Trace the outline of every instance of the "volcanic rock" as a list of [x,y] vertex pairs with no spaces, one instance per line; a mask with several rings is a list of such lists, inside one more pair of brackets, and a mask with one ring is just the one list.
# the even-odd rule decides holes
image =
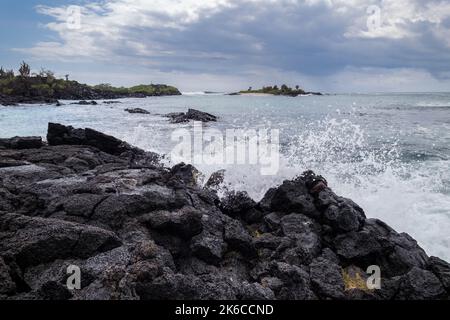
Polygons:
[[[352,201],[335,195],[324,178],[309,171],[268,191],[260,203],[252,200],[247,193],[229,191],[221,200],[214,188],[200,186],[200,172],[192,165],[180,164],[168,169],[154,160],[157,156],[134,147],[116,138],[91,129],[78,129],[58,124],[49,124],[47,147],[37,138],[2,139],[0,153],[0,299],[75,300],[222,299],[449,299],[450,265],[439,258],[429,257],[411,236],[397,232],[380,220],[366,218],[363,209]],[[346,273],[361,274],[358,284],[364,284],[369,275],[364,275],[369,266],[379,266],[381,273],[381,289],[370,290],[352,286]],[[66,284],[69,266],[78,266],[81,272],[81,290],[68,290]]]
[[150,112],[144,109],[140,108],[129,108],[124,110],[127,112],[133,114],[150,114]]
[[12,137],[14,138],[4,139],[0,139],[0,148],[11,149],[27,149],[40,148],[44,145],[41,137]]
[[191,120],[195,121],[208,122],[215,122],[217,121],[217,117],[211,114],[193,109],[188,109],[188,113],[171,113],[166,115],[166,117],[170,118],[171,123],[181,123],[188,122]]

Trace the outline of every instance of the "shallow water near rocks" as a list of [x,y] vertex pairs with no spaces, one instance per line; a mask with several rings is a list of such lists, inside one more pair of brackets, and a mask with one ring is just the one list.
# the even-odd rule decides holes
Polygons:
[[[169,153],[178,142],[170,140],[175,129],[184,128],[192,131],[192,123],[172,124],[161,115],[172,112],[184,112],[191,107],[221,117],[217,123],[208,123],[206,127],[218,129],[225,133],[225,129],[280,129],[281,158],[279,170],[276,175],[262,176],[258,165],[209,165],[195,164],[206,178],[214,171],[226,169],[225,184],[228,189],[245,190],[256,200],[260,200],[268,189],[309,169],[313,170],[326,177],[331,187],[336,193],[352,199],[364,209],[369,217],[380,218],[399,231],[411,234],[428,253],[450,260],[450,161],[450,94],[439,93],[435,94],[390,94],[317,96],[303,97],[233,96],[194,94],[175,97],[158,97],[142,99],[123,99],[121,104],[89,106],[65,105],[60,107],[44,105],[36,106],[0,107],[0,137],[40,135],[45,137],[48,122],[57,122],[78,127],[89,127],[115,136],[141,148],[167,155],[165,161],[171,165]],[[149,111],[150,115],[125,113],[125,108],[142,108]]]

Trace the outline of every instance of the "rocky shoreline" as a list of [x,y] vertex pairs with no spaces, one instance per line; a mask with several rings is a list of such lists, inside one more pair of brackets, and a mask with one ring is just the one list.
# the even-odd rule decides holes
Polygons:
[[[181,95],[181,93],[148,94],[140,93],[121,94],[109,92],[102,92],[97,90],[86,93],[73,94],[71,93],[61,95],[56,98],[52,97],[47,97],[42,95],[34,96],[8,96],[0,94],[0,106],[16,106],[20,104],[55,104],[58,106],[62,105],[59,100],[81,100],[80,102],[72,104],[87,105],[98,105],[94,100],[110,100],[128,98],[143,98],[155,96],[168,96]],[[113,101],[106,101],[105,104],[120,103]],[[91,100],[88,102],[85,100]]]
[[14,106],[20,104],[53,104],[60,105],[59,100],[81,100],[79,104],[97,104],[94,100],[109,100],[123,98],[142,98],[154,96],[168,96],[181,95],[181,92],[176,88],[172,86],[161,84],[142,84],[128,88],[124,87],[114,87],[109,84],[101,84],[93,86],[77,82],[69,79],[69,75],[64,79],[57,79],[52,71],[43,69],[38,73],[31,73],[31,67],[23,61],[19,70],[19,75],[15,75],[13,70],[5,71],[0,67],[0,106]]
[[[349,199],[335,195],[323,177],[308,172],[269,190],[260,202],[254,202],[245,192],[232,192],[220,200],[210,183],[204,188],[197,183],[198,171],[190,165],[180,164],[168,169],[159,164],[159,155],[138,149],[124,142],[91,129],[79,129],[50,123],[46,143],[39,137],[18,137],[0,140],[0,299],[46,299],[50,300],[121,299],[324,299],[350,300],[355,299],[450,299],[450,265],[441,259],[428,256],[409,235],[397,232],[380,220],[366,218],[363,209]],[[66,285],[69,265],[81,268],[81,290],[69,290]],[[367,268],[374,265],[381,269],[381,289],[366,288]]]

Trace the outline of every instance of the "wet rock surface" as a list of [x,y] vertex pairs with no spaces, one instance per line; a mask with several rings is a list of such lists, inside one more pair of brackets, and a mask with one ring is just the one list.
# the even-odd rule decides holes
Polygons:
[[27,96],[15,96],[7,95],[0,93],[0,105],[3,106],[16,106],[20,104],[51,104],[58,103],[58,100],[55,98],[43,96],[37,96],[33,97]]
[[[190,165],[180,164],[172,168],[163,168],[154,156],[115,138],[91,129],[77,129],[57,124],[49,124],[48,145],[36,138],[14,138],[17,143],[5,140],[0,149],[0,299],[44,299],[48,300],[121,299],[372,299],[448,299],[450,290],[450,265],[441,259],[428,256],[409,235],[397,232],[381,221],[366,218],[362,209],[351,200],[336,196],[322,177],[307,172],[268,191],[263,200],[257,203],[244,192],[231,192],[220,200],[212,186],[202,188],[197,181],[198,171]],[[71,291],[66,284],[69,266],[78,266],[81,271],[81,289]],[[368,266],[379,266],[381,273],[381,289],[369,289],[366,284]]]
[[135,165],[156,163],[159,157],[158,155],[150,152],[146,152],[114,137],[110,136],[89,128],[83,129],[76,129],[70,126],[66,126],[59,124],[49,123],[47,137],[48,144],[51,146],[64,145],[77,145],[90,146],[112,155],[119,156],[123,159],[127,158],[129,162],[134,163]]
[[181,123],[188,122],[192,120],[194,121],[209,122],[215,122],[217,121],[217,117],[211,114],[197,110],[193,109],[188,109],[188,113],[172,113],[165,115],[170,119],[171,123]]
[[40,148],[44,145],[41,137],[14,137],[12,138],[4,139],[0,139],[0,148],[9,149],[25,149]]
[[93,100],[89,101],[83,100],[75,103],[71,103],[71,104],[76,105],[97,105],[99,104],[95,101]]
[[148,114],[146,115],[150,114],[150,112],[144,109],[140,108],[128,108],[123,111],[125,111],[131,114]]

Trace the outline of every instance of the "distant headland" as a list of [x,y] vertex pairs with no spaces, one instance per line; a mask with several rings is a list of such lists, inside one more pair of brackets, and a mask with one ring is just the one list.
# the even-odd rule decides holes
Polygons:
[[181,95],[180,91],[175,87],[166,85],[158,84],[140,85],[128,88],[124,87],[114,87],[109,84],[101,84],[93,86],[82,84],[73,80],[69,80],[69,75],[65,75],[65,79],[57,79],[53,71],[42,69],[37,73],[31,73],[31,68],[27,63],[23,62],[20,67],[17,75],[11,70],[4,70],[2,66],[0,69],[0,105],[8,106],[23,103],[35,104],[44,103],[58,103],[58,100],[86,100],[109,99],[128,98],[132,97],[141,98],[151,96],[164,96]]
[[264,87],[260,89],[254,90],[251,86],[248,90],[244,90],[239,92],[232,93],[229,95],[234,95],[263,94],[281,96],[290,96],[295,97],[301,95],[323,95],[319,92],[308,92],[304,90],[297,85],[295,88],[288,87],[288,86],[284,84],[279,87],[277,85]]

